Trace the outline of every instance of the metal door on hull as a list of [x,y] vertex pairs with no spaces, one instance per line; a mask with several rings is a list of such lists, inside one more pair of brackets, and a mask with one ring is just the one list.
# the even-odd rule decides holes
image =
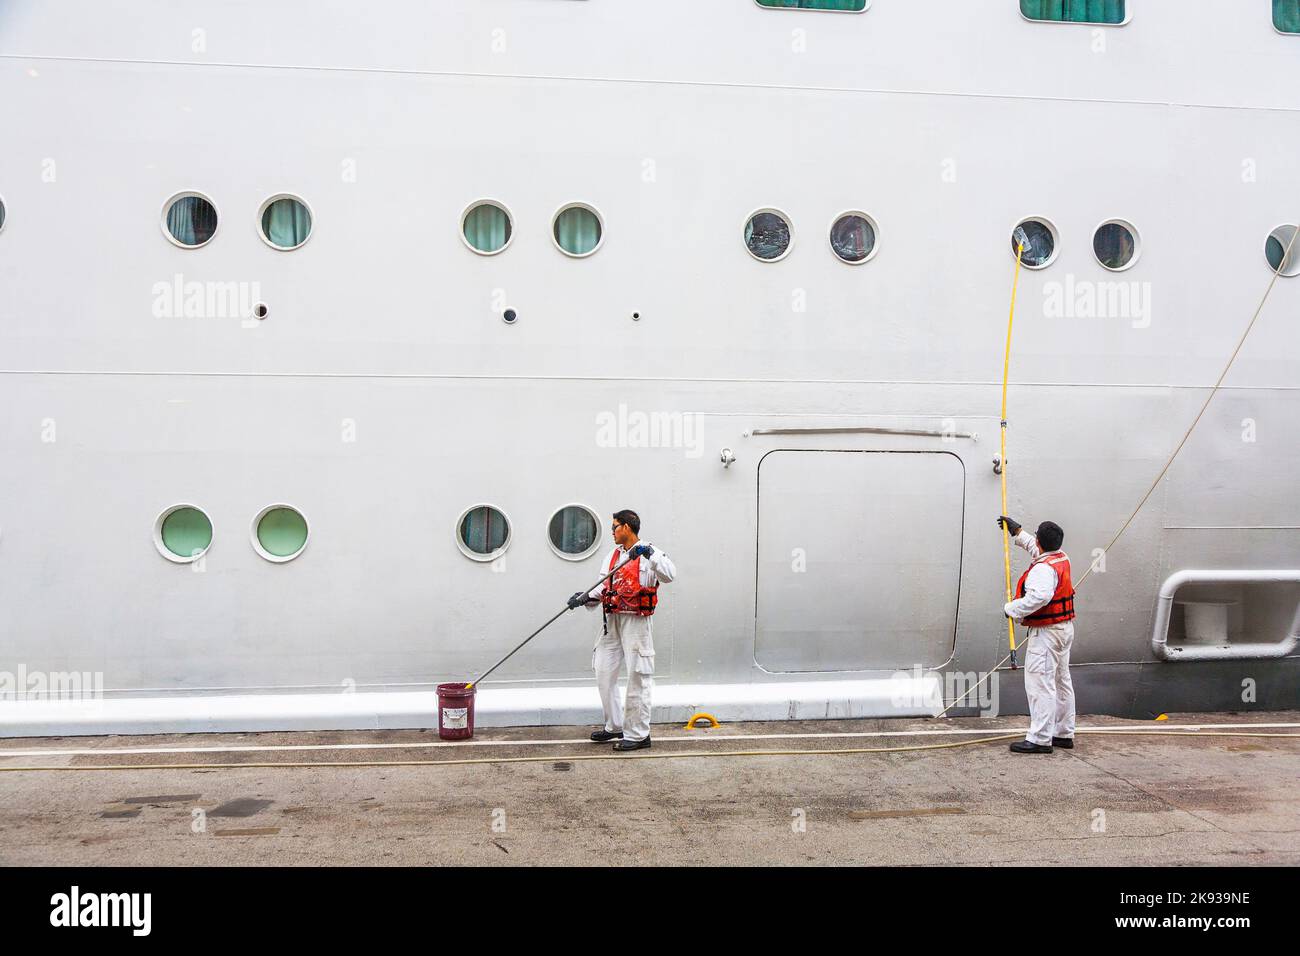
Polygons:
[[823,451],[779,450],[766,453],[758,469],[757,581],[755,659],[763,669],[775,672],[819,672],[910,669],[913,665],[936,666],[948,659],[953,648],[959,590],[964,502],[964,465],[956,455],[938,452]]

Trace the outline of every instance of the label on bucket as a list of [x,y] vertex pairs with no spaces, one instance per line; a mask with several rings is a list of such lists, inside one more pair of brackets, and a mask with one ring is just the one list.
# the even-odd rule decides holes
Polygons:
[[446,729],[463,729],[467,728],[467,720],[468,708],[447,708],[443,707],[441,712],[442,714],[442,727]]

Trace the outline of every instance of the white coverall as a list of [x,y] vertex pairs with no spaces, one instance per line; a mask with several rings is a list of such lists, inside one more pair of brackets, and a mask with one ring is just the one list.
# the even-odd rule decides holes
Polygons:
[[[1027,741],[1044,746],[1050,745],[1053,737],[1073,738],[1075,731],[1075,700],[1069,668],[1069,660],[1074,634],[1073,620],[1044,627],[1031,627],[1024,667],[1024,679],[1031,719]],[[1058,575],[1049,563],[1043,562],[1032,566],[1025,582],[1025,595],[1004,605],[1004,612],[1019,622],[1051,601],[1058,584]],[[1022,529],[1012,540],[1036,559],[1042,554],[1035,537]]]
[[[592,658],[605,720],[605,731],[613,733],[622,732],[625,740],[635,742],[649,737],[655,653],[652,639],[651,616],[640,616],[633,613],[604,614],[606,627],[598,634]],[[664,552],[656,547],[653,554],[639,559],[640,585],[645,588],[672,581],[676,574],[674,565]],[[625,659],[629,664],[625,704],[620,708],[617,690]],[[615,557],[616,566],[625,560],[628,552],[618,546],[605,560],[602,569],[609,570],[611,557]],[[589,592],[588,596],[599,599],[605,591],[606,582]],[[588,610],[600,609],[600,604],[589,604]]]

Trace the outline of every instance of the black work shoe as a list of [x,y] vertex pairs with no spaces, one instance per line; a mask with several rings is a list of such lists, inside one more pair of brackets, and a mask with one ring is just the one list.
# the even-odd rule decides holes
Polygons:
[[613,745],[613,750],[619,752],[632,751],[651,747],[651,740],[649,736],[639,741],[621,740]]
[[1035,744],[1027,740],[1014,742],[1009,746],[1009,750],[1014,753],[1033,754],[1045,753],[1049,754],[1053,752],[1052,746],[1047,746]]
[[1073,738],[1053,737],[1052,740],[1052,746],[1065,749],[1073,749],[1074,743]]
[[589,736],[592,742],[607,742],[613,739],[623,739],[623,732],[612,732],[602,729],[594,732]]

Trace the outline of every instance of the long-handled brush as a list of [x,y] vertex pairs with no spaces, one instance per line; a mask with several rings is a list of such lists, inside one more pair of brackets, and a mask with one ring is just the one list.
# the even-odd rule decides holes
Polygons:
[[[466,690],[472,689],[539,634],[562,616],[568,611],[574,609],[567,606],[562,609],[529,635],[518,645],[475,680],[466,684]],[[605,582],[626,565],[639,557],[634,550],[627,558],[612,569],[584,591],[578,593],[588,593]]]
[[[1018,278],[1023,252],[1028,244],[1028,236],[1020,226],[1013,233],[1017,244],[1015,269],[1004,357],[1004,367],[1002,383],[1000,424],[1001,444],[1000,470],[1002,514],[1007,514],[1007,468],[1006,445],[1007,419],[1007,398],[1012,329],[1014,318]],[[1010,534],[1004,523],[1003,528],[1005,592],[1007,603],[1011,602]],[[1008,617],[1007,624],[1011,669],[1017,669],[1014,621]]]

